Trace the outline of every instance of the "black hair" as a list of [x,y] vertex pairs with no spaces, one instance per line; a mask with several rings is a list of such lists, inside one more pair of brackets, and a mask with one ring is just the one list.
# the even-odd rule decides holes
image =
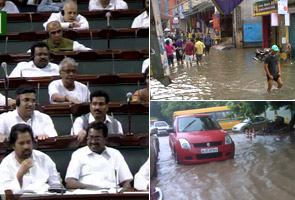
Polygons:
[[29,132],[33,142],[34,140],[34,138],[32,129],[29,125],[21,123],[14,125],[11,129],[9,139],[9,143],[12,145],[14,145],[18,137],[19,133],[24,133]]
[[104,139],[105,138],[109,137],[108,136],[108,129],[106,125],[102,122],[99,122],[95,121],[89,124],[88,125],[88,126],[86,130],[86,136],[87,138],[90,129],[98,130],[102,130],[103,132]]
[[144,72],[144,80],[146,80],[146,78],[149,74],[149,67],[147,67]]
[[108,93],[102,90],[96,90],[98,91],[93,91],[95,92],[91,93],[90,98],[90,102],[92,102],[92,99],[95,97],[103,97],[105,98],[105,102],[108,104],[110,100]]
[[16,93],[16,96],[23,94],[30,93],[35,93],[36,95],[36,92],[33,86],[29,85],[24,85],[26,84],[19,86],[16,90],[15,95]]
[[169,45],[170,43],[168,39],[167,39],[165,43],[167,44],[165,45]]
[[194,39],[189,40],[194,43]]
[[44,42],[38,42],[34,43],[31,47],[31,60],[33,60],[34,56],[36,46],[37,47],[42,47],[40,48],[45,47],[46,47],[49,52],[49,46]]

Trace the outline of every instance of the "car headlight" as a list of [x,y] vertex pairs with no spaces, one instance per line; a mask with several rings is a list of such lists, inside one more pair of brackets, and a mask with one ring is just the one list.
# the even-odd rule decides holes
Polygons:
[[183,138],[179,139],[180,145],[181,143],[181,148],[184,149],[191,149],[191,147],[189,143],[186,139],[181,139]]
[[227,134],[225,137],[225,145],[228,145],[232,143],[232,139],[231,139],[230,135]]

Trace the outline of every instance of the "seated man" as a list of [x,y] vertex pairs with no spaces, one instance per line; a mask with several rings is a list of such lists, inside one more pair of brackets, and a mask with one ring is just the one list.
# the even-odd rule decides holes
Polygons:
[[90,101],[89,100],[90,92],[86,85],[83,84],[79,82],[75,81],[76,77],[77,69],[77,65],[78,65],[74,59],[67,57],[61,61],[59,65],[60,67],[60,74],[61,78],[60,80],[56,80],[51,82],[48,87],[49,99],[50,103],[63,102],[68,102],[72,103],[77,104]]
[[144,0],[145,4],[145,11],[141,14],[135,18],[132,24],[131,28],[149,28],[149,0]]
[[95,121],[89,125],[86,131],[87,133],[87,146],[81,148],[75,151],[72,155],[72,157],[67,170],[66,177],[66,187],[69,189],[92,189],[113,188],[117,187],[118,184],[122,187],[127,190],[131,188],[130,182],[133,178],[128,166],[122,155],[118,150],[105,146],[108,134],[108,128],[104,123]]
[[7,112],[0,115],[0,142],[4,142],[5,140],[9,138],[9,134],[12,126],[19,123],[23,123],[31,126],[34,132],[35,136],[37,136],[39,140],[43,140],[49,137],[57,136],[57,133],[54,127],[52,120],[49,116],[45,114],[35,110],[36,93],[35,89],[31,86],[27,85],[21,85],[16,91],[16,110]]
[[12,1],[0,0],[0,11],[5,11],[10,14],[13,13],[19,13],[19,11],[17,7]]
[[110,116],[106,114],[108,112],[109,96],[105,91],[99,90],[92,93],[91,92],[90,99],[90,113],[87,114],[77,118],[76,119],[73,125],[73,131],[74,135],[78,135],[78,139],[79,141],[83,141],[86,135],[86,129],[89,123],[91,123],[95,121],[99,122],[103,122],[107,125],[108,129],[108,133],[113,134],[123,134],[123,131],[121,123],[117,120]]
[[12,152],[3,159],[0,165],[0,194],[4,194],[5,190],[12,190],[13,194],[21,194],[25,192],[36,193],[41,194],[46,192],[50,186],[56,185],[60,185],[60,178],[57,172],[55,164],[49,156],[37,150],[33,150],[33,134],[32,130],[30,126],[25,124],[16,124],[11,128],[10,137],[9,141],[15,151]]
[[122,0],[90,0],[89,3],[89,11],[100,10],[120,10],[118,9],[124,10],[128,9],[128,6],[126,2]]
[[141,103],[145,102],[149,102],[149,68],[146,68],[144,75],[144,78],[146,86],[145,88],[137,90],[133,95],[132,100],[134,102],[140,102],[138,103],[143,102]]
[[48,21],[43,24],[43,25],[46,31],[47,29],[48,31],[47,24],[53,21],[57,21],[60,22],[62,29],[75,29],[82,30],[89,29],[89,24],[86,18],[81,15],[76,12],[78,12],[77,3],[76,3],[72,1],[66,1],[64,4],[63,9],[61,12],[57,13],[52,13]]
[[142,73],[145,73],[145,71],[148,67],[149,68],[150,63],[150,59],[148,58],[144,60],[142,66]]
[[33,44],[30,51],[31,55],[31,61],[27,62],[22,62],[18,63],[9,76],[10,77],[30,77],[51,76],[58,76],[59,74],[59,68],[56,64],[49,62],[49,48],[47,44],[43,42],[38,42],[34,44]]
[[37,8],[37,12],[57,12],[61,11],[63,7],[63,2],[64,4],[65,0],[42,0],[40,4],[39,4]]
[[149,182],[150,166],[150,162],[148,158],[147,160],[142,166],[139,171],[135,174],[134,179],[134,188],[137,190],[148,190],[149,188]]
[[88,51],[93,49],[88,48],[81,44],[77,42],[63,37],[62,28],[60,22],[56,21],[52,21],[47,24],[47,31],[49,35],[49,39],[44,40],[44,41],[49,47],[51,52],[52,51]]
[[[0,106],[5,106],[5,96],[0,93]],[[15,106],[16,102],[14,99],[8,98],[8,106],[13,107],[11,106]]]

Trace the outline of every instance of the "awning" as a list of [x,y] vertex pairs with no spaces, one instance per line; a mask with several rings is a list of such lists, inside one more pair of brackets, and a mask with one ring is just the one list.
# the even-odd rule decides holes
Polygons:
[[243,0],[212,0],[212,1],[217,8],[220,13],[224,15],[227,15],[231,13]]
[[183,14],[187,16],[190,15],[200,12],[206,11],[209,8],[214,7],[214,5],[211,0],[192,0],[192,7],[191,11],[183,12]]

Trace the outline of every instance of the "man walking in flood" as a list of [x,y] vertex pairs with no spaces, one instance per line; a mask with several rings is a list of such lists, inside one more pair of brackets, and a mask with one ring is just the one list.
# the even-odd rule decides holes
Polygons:
[[277,82],[278,84],[278,89],[282,87],[283,85],[281,77],[281,70],[280,65],[279,58],[277,54],[279,50],[278,46],[277,45],[273,45],[271,49],[271,53],[267,56],[264,62],[265,64],[264,66],[266,73],[268,84],[267,92],[270,92],[272,85],[273,80]]

